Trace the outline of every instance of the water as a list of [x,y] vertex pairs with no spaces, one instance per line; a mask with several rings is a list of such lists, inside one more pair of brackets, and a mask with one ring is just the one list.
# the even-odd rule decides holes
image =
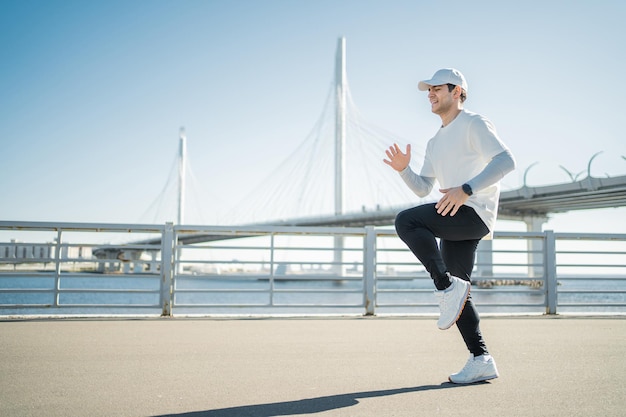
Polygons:
[[[185,275],[178,279],[174,293],[173,315],[209,314],[244,315],[267,314],[364,314],[364,284],[361,278],[333,279],[295,279],[270,281],[253,277],[232,279],[219,279]],[[0,307],[0,315],[160,315],[162,311],[161,303],[160,276],[155,274],[112,275],[92,274],[64,274],[59,283],[58,303],[61,307],[55,307],[54,277],[3,276],[0,280]],[[626,313],[626,279],[599,279],[560,279],[558,287],[558,313]],[[434,314],[438,312],[432,284],[429,278],[413,279],[380,279],[376,285],[376,314]],[[472,290],[472,296],[481,313],[508,314],[545,314],[546,293],[543,287],[533,288],[527,285],[505,285],[484,289],[475,285]],[[16,304],[29,306],[21,308],[7,306]],[[28,288],[27,292],[15,291]]]

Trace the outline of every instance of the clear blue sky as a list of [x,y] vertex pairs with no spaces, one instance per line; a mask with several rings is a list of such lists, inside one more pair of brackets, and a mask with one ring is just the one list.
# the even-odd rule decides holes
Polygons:
[[[560,165],[575,173],[586,171],[588,161],[597,152],[604,151],[592,163],[592,176],[626,175],[626,143],[621,115],[626,91],[624,80],[626,32],[626,3],[611,1],[443,2],[342,0],[168,1],[56,1],[2,0],[0,8],[0,220],[138,223],[168,220],[145,217],[167,183],[178,146],[178,130],[183,125],[187,131],[189,160],[195,178],[193,192],[202,196],[188,202],[190,223],[201,222],[191,211],[205,212],[201,221],[215,222],[226,215],[304,141],[320,116],[333,78],[335,50],[339,36],[347,39],[347,69],[352,97],[363,118],[422,148],[438,126],[438,118],[430,112],[425,94],[416,89],[417,82],[442,67],[460,68],[470,84],[466,108],[490,117],[518,160],[519,169],[504,180],[504,190],[520,187],[525,169],[538,161],[528,174],[528,186],[568,181]],[[555,217],[547,226],[560,231],[626,231],[625,209],[609,209],[594,217],[582,212]]]

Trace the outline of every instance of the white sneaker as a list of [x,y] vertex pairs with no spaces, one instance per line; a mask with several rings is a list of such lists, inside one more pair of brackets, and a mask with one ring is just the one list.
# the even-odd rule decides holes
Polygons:
[[458,384],[467,384],[484,381],[497,378],[499,376],[494,359],[489,355],[483,355],[475,358],[471,353],[470,357],[462,370],[449,376],[449,381]]
[[436,290],[435,294],[438,299],[440,310],[440,316],[437,324],[440,330],[445,330],[451,327],[458,319],[462,311],[470,291],[470,283],[454,276],[450,276],[451,286],[443,290]]

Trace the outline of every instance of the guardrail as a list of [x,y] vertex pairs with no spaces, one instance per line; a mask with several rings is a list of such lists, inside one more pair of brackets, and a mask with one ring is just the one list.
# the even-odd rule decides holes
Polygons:
[[[409,314],[434,315],[438,313],[431,280],[424,269],[391,229],[377,228],[186,226],[21,222],[0,222],[0,315],[224,315]],[[482,313],[505,314],[527,313],[532,314],[583,313],[610,314],[626,312],[626,234],[580,234],[547,232],[497,232],[493,241],[483,241],[479,247],[473,279],[472,295]]]

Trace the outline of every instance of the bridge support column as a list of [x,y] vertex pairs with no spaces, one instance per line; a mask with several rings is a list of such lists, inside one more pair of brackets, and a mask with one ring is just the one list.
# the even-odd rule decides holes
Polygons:
[[[346,110],[347,98],[346,69],[345,58],[346,54],[345,49],[346,42],[344,36],[338,40],[336,59],[335,96],[336,102],[335,141],[335,214],[340,215],[344,213],[345,187],[345,177],[344,177],[346,162],[345,150],[346,136]],[[344,275],[343,255],[344,241],[344,236],[336,236],[334,239],[334,265],[335,271],[340,277]]]
[[477,254],[477,273],[478,277],[493,277],[493,240],[481,240],[478,247]]
[[[530,238],[527,242],[529,272],[529,277],[541,277],[544,275],[543,254],[542,239],[536,239]],[[544,215],[545,216],[525,216],[523,219],[526,225],[526,232],[534,232],[541,233],[543,224],[548,221],[548,217]]]
[[339,280],[344,276],[345,272],[345,267],[343,263],[344,240],[344,236],[334,236],[334,246],[333,267],[333,271],[337,276]]

